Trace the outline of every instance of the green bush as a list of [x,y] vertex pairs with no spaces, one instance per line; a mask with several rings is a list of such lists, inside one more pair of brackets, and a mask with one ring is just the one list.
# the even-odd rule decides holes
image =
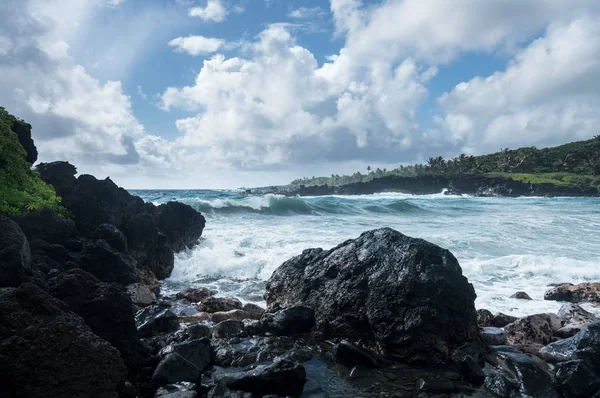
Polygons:
[[26,160],[26,153],[19,141],[16,133],[12,131],[10,127],[14,118],[4,108],[0,107],[0,214],[15,215],[23,215],[44,209],[51,209],[60,216],[66,218],[70,216],[68,210],[61,205],[61,198],[57,196],[53,187],[40,179],[38,174],[31,170],[31,166]]

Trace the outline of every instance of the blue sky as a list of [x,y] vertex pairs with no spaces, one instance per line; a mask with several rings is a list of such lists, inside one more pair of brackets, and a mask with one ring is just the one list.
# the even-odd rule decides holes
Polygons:
[[130,188],[217,188],[284,183],[301,176],[352,172],[370,166],[389,168],[439,155],[478,154],[516,146],[548,146],[594,136],[600,129],[600,2],[589,0],[505,0],[499,3],[482,0],[449,2],[442,0],[321,1],[241,0],[9,0],[0,19],[0,105],[32,123],[42,161],[65,159],[75,163],[81,172],[107,176]]

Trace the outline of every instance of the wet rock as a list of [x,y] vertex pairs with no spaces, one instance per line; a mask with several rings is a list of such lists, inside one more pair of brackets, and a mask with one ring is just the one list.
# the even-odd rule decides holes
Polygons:
[[164,348],[159,354],[161,356],[167,356],[172,353],[176,353],[180,355],[185,359],[194,365],[202,372],[214,363],[215,359],[215,352],[208,338],[203,338],[201,339],[188,341],[171,345]]
[[484,309],[480,309],[478,310],[477,311],[477,324],[482,327],[485,327],[492,326],[492,321],[494,317],[494,315],[488,310]]
[[127,242],[126,238],[120,230],[113,225],[109,224],[100,224],[95,230],[92,237],[94,239],[101,239],[107,242],[112,249],[118,252],[126,253],[128,251]]
[[126,285],[133,283],[139,282],[139,278],[136,261],[128,255],[115,251],[103,240],[85,242],[82,251],[76,255],[76,260],[80,267],[102,281],[111,283],[114,282]]
[[582,398],[591,397],[600,391],[600,377],[594,371],[592,367],[582,360],[576,360],[560,363],[556,367],[556,380],[565,398]]
[[546,345],[553,341],[553,334],[562,327],[562,321],[557,315],[548,313],[549,314],[538,314],[525,317],[518,319],[514,322],[506,326],[504,329],[508,342],[512,344],[528,345],[535,344],[539,344]]
[[205,225],[205,218],[191,207],[180,202],[170,202],[165,204],[161,204],[157,209],[157,221],[159,230],[167,236],[167,244],[175,253],[190,248],[196,244],[201,236]]
[[211,314],[210,318],[212,322],[217,323],[221,322],[225,320],[234,320],[241,321],[248,318],[248,314],[243,310],[237,309],[238,310],[233,310],[225,312],[216,312]]
[[494,316],[491,322],[491,326],[495,327],[502,328],[511,323],[512,323],[518,319],[517,317],[511,316],[503,313],[499,313],[495,316]]
[[248,303],[244,305],[242,309],[244,310],[247,315],[247,319],[252,319],[257,320],[261,319],[261,318],[265,311],[265,309],[255,304],[249,303]]
[[254,394],[245,392],[237,391],[232,391],[222,384],[217,384],[209,393],[207,398],[255,398]]
[[466,343],[454,351],[452,355],[452,359],[457,363],[463,361],[467,357],[471,357],[477,361],[478,363],[483,364],[486,354],[486,352],[484,348],[478,345],[471,343]]
[[475,337],[477,316],[474,306],[475,293],[472,286],[463,275],[457,260],[450,252],[423,240],[410,238],[388,227],[363,233],[359,238],[347,241],[330,250],[310,249],[282,264],[273,274],[267,285],[266,299],[269,312],[295,305],[303,305],[315,310],[316,332],[326,337],[338,336],[354,340],[363,339],[379,342],[385,354],[413,361],[448,358],[451,348]]
[[[309,343],[305,340],[291,337],[286,337],[270,336],[272,337],[239,338],[228,340],[213,340],[213,344],[216,352],[216,365],[223,367],[244,367],[259,362],[271,361],[287,354],[299,361],[300,359],[296,357],[296,348],[301,349],[310,347]],[[303,355],[302,359],[311,358],[316,354],[311,350],[310,355]]]
[[82,318],[70,311],[66,304],[50,295],[35,285],[28,283],[16,288],[0,288],[0,396],[36,397],[117,397],[118,386],[125,382],[126,372],[125,366],[118,351],[110,344],[93,333]]
[[189,288],[176,294],[176,299],[186,300],[194,303],[198,303],[214,295],[215,293],[206,288]]
[[372,374],[369,368],[362,365],[357,365],[352,368],[350,374],[349,373],[349,378],[355,380],[368,377]]
[[308,307],[300,306],[294,306],[277,311],[273,314],[269,313],[264,314],[261,321],[270,332],[279,336],[287,336],[297,334],[307,333],[311,331],[315,324],[315,318],[314,311]]
[[369,368],[376,368],[378,365],[377,360],[374,354],[347,341],[342,341],[334,346],[332,351],[334,357],[337,362],[345,365],[351,368],[357,365],[363,365]]
[[76,227],[73,221],[59,217],[52,211],[48,209],[42,209],[42,210],[30,213],[25,216],[19,216],[11,217],[19,226],[27,238],[30,242],[37,239],[42,240],[51,244],[63,244],[70,239],[76,237],[77,233]]
[[458,367],[461,374],[465,379],[476,384],[483,384],[485,380],[485,374],[482,367],[480,365],[472,356],[465,356],[462,360],[458,362]]
[[156,301],[156,295],[152,292],[148,286],[142,283],[136,283],[126,286],[127,292],[133,304],[139,306],[148,306]]
[[422,379],[417,382],[417,388],[419,392],[423,392],[437,394],[447,394],[455,392],[457,389],[456,385],[452,381],[441,379],[430,379],[426,380]]
[[109,284],[100,282],[91,274],[81,269],[72,269],[53,278],[48,281],[52,294],[67,304],[72,311],[81,316],[94,333],[110,343],[119,350],[130,372],[134,372],[147,364],[149,360],[150,354],[139,340],[130,299],[122,286],[117,284]]
[[540,356],[550,362],[562,362],[580,359],[587,360],[591,363],[598,364],[597,372],[600,372],[600,322],[596,322],[587,325],[581,329],[581,331],[572,337],[552,343],[544,347],[540,351]]
[[231,311],[237,309],[242,309],[242,303],[238,299],[234,298],[210,297],[202,301],[198,306],[198,311],[210,313]]
[[563,304],[557,314],[566,324],[561,327],[555,334],[557,336],[563,338],[567,338],[572,336],[579,332],[584,326],[590,323],[599,321],[600,320],[593,314],[574,304]]
[[160,293],[160,284],[158,280],[152,271],[146,267],[138,267],[140,280],[143,284],[145,284],[157,297]]
[[207,325],[202,324],[198,323],[199,324],[193,324],[177,332],[175,336],[176,340],[181,342],[183,341],[200,339],[205,338],[210,338],[212,335],[212,329]]
[[562,285],[547,291],[544,296],[544,300],[564,301],[574,303],[584,303],[582,302],[600,303],[600,282],[594,283],[583,283],[576,285]]
[[152,382],[156,385],[160,385],[171,384],[179,382],[199,382],[201,377],[201,371],[192,363],[177,353],[171,353],[162,359],[152,375]]
[[506,344],[507,340],[504,330],[499,328],[491,327],[484,327],[480,333],[480,336],[483,342],[488,345],[501,345]]
[[306,380],[306,372],[303,366],[285,359],[269,365],[263,366],[259,366],[252,370],[238,373],[218,375],[214,378],[216,382],[224,385],[230,389],[254,393],[260,396],[271,394],[286,396],[301,396]]
[[145,338],[152,337],[157,335],[176,331],[179,327],[179,321],[176,315],[169,309],[157,305],[153,305],[138,311],[135,317],[138,333],[140,337]]
[[245,335],[245,331],[243,322],[235,320],[225,320],[214,326],[212,330],[213,338],[223,338],[242,337]]
[[520,299],[525,300],[532,300],[532,298],[525,292],[519,291],[521,292],[516,292],[516,293],[510,296],[510,298]]
[[245,334],[249,336],[252,336],[261,335],[265,333],[264,325],[259,320],[245,319],[243,322],[244,326]]
[[518,393],[521,396],[557,398],[560,396],[555,388],[550,374],[548,365],[540,359],[530,354],[526,354],[506,346],[491,347],[495,351],[493,360],[497,366],[496,371],[491,373],[486,377],[485,386],[494,393],[503,397],[511,397]]
[[32,275],[31,262],[31,253],[29,244],[25,236],[17,224],[8,218],[0,215],[0,287],[17,287],[22,283],[30,280]]
[[159,388],[154,396],[157,398],[196,398],[199,396],[195,390],[196,388],[195,384],[191,383],[184,382],[182,383],[170,384]]

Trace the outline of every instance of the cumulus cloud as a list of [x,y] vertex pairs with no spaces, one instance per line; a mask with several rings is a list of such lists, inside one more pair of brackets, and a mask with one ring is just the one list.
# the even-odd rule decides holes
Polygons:
[[319,7],[314,7],[310,8],[304,7],[300,7],[291,11],[288,15],[289,17],[299,19],[317,19],[325,17],[327,15],[326,11]]
[[220,22],[224,21],[228,12],[224,5],[222,4],[221,0],[208,0],[206,7],[194,7],[189,10],[189,15],[193,17],[197,17],[207,22]]
[[225,41],[220,39],[200,36],[189,36],[187,37],[179,37],[170,41],[169,46],[175,47],[177,52],[186,52],[194,56],[216,52],[224,46]]
[[518,52],[505,70],[484,78],[480,77],[458,84],[454,90],[439,99],[446,112],[444,123],[455,139],[463,142],[467,151],[496,150],[505,146],[534,145],[552,145],[579,139],[586,139],[597,133],[600,126],[600,115],[597,111],[600,105],[600,18],[585,17],[566,23],[550,24],[545,35]]

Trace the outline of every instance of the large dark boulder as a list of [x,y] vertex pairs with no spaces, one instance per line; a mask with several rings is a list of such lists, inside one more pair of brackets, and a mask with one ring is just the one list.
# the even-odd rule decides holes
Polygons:
[[76,167],[67,162],[61,161],[57,161],[55,162],[38,164],[35,169],[39,174],[41,179],[54,187],[58,195],[64,198],[72,192],[77,181],[75,177],[77,173]]
[[576,360],[560,363],[556,367],[556,380],[565,398],[585,398],[595,396],[596,393],[600,393],[600,375],[594,373],[593,369],[586,361],[580,360]]
[[70,220],[62,218],[57,215],[52,211],[48,209],[44,209],[39,211],[33,212],[25,216],[15,216],[11,218],[18,224],[29,241],[39,239],[47,242],[51,244],[62,244],[72,238],[77,237],[77,231],[74,223]]
[[17,287],[22,283],[30,280],[31,271],[31,253],[29,244],[25,236],[17,224],[8,218],[0,215],[0,287]]
[[544,300],[565,301],[575,303],[589,302],[596,303],[600,303],[600,282],[594,283],[583,283],[576,285],[567,284],[555,287],[547,291],[544,295]]
[[138,282],[139,278],[136,261],[130,256],[116,251],[111,248],[106,241],[103,240],[85,241],[82,251],[76,254],[77,262],[81,268],[90,273],[102,281],[111,283],[114,282],[126,285]]
[[178,330],[180,325],[177,316],[169,309],[156,305],[149,306],[137,312],[135,318],[138,333],[141,338],[148,338],[162,334],[173,332]]
[[588,361],[596,366],[596,370],[600,375],[600,322],[594,322],[583,327],[580,332],[572,337],[554,342],[544,347],[540,350],[540,356],[550,362],[563,362],[580,359]]
[[81,269],[72,269],[53,278],[48,281],[52,294],[67,304],[71,310],[81,316],[94,333],[110,343],[119,350],[130,372],[137,370],[148,363],[150,354],[139,340],[133,312],[131,302],[127,293],[121,285],[115,284],[102,283],[91,274]]
[[0,372],[0,396],[31,397],[117,397],[118,387],[124,383],[126,374],[124,363],[118,351],[110,344],[93,333],[82,318],[70,311],[66,304],[50,295],[35,285],[27,283],[18,288],[0,288]]
[[173,251],[178,252],[190,248],[196,244],[201,236],[205,225],[205,218],[199,213],[191,207],[179,202],[171,202],[158,206],[157,218],[158,222],[158,227],[167,237],[167,244]]
[[330,250],[310,249],[284,263],[274,272],[267,285],[266,299],[269,312],[295,305],[304,305],[314,310],[317,331],[326,337],[334,336],[378,342],[385,353],[408,361],[446,359],[452,348],[474,338],[477,333],[477,315],[474,307],[475,293],[473,287],[463,275],[457,260],[450,252],[424,240],[411,238],[389,228],[384,228],[363,233],[359,238],[347,241]]
[[113,225],[109,224],[102,224],[97,227],[93,234],[93,239],[100,239],[104,240],[108,243],[110,247],[116,251],[124,253],[128,252],[127,241],[125,237],[121,231]]
[[11,125],[11,130],[17,134],[20,143],[26,151],[26,161],[32,164],[35,163],[38,157],[38,152],[31,135],[31,131],[32,127],[29,123],[13,118]]
[[261,321],[269,332],[279,336],[286,336],[310,332],[315,325],[315,315],[313,310],[307,307],[301,306],[293,306],[278,311],[274,313],[266,313],[261,317]]

